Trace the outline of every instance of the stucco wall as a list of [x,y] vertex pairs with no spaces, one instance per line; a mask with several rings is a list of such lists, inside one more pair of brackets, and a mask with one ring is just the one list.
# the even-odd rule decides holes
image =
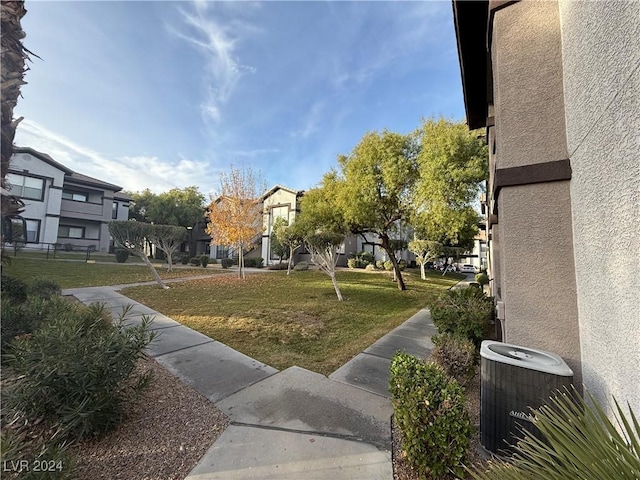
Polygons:
[[40,176],[48,177],[44,184],[44,197],[42,202],[30,199],[25,199],[25,209],[22,217],[29,219],[37,219],[41,221],[39,241],[43,244],[44,249],[47,243],[54,243],[57,241],[58,225],[58,217],[60,213],[62,190],[57,188],[51,188],[51,186],[62,187],[64,180],[64,172],[28,153],[19,153],[12,156],[11,169],[19,172],[26,171],[25,173],[29,173]]
[[567,158],[566,141],[564,126],[561,44],[557,4],[553,2],[526,1],[517,3],[496,12],[493,27],[492,48],[497,157],[497,168],[512,167],[559,160]]
[[574,258],[573,253],[569,181],[504,188],[498,199],[500,215],[499,231],[500,240],[502,299],[505,305],[504,342],[546,350],[559,354],[574,371],[574,384],[580,385],[581,377],[577,303],[575,293]]
[[275,220],[272,214],[271,209],[279,205],[284,207],[280,213],[284,212],[288,206],[288,220],[290,223],[294,221],[297,207],[297,194],[293,192],[279,188],[272,193],[271,195],[264,199],[263,206],[263,225],[264,229],[262,238],[261,255],[264,260],[265,266],[278,261],[270,259],[270,236],[272,232],[272,225]]
[[[572,235],[570,189],[568,181],[503,187],[498,196],[498,225],[493,226],[494,284],[504,305],[503,340],[510,343],[546,350],[559,354],[574,371],[574,384],[581,385],[580,349]],[[497,11],[493,23],[492,47],[496,151],[493,157],[497,170],[568,159],[565,128],[560,27],[558,5],[552,2],[519,2]]]
[[622,403],[629,402],[636,413],[640,413],[640,304],[639,300],[640,267],[640,2],[584,2],[562,1],[559,6],[562,28],[565,101],[568,143],[573,174],[571,188],[577,290],[585,386],[603,402],[610,401],[612,394]]

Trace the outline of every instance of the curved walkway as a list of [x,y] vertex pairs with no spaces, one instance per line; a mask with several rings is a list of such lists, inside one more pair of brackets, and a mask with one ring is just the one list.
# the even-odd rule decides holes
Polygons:
[[155,317],[151,326],[159,335],[146,352],[175,375],[205,396],[230,418],[231,423],[188,476],[187,480],[240,479],[392,479],[390,418],[393,412],[388,391],[389,367],[393,354],[399,349],[423,357],[429,355],[433,346],[429,338],[436,333],[427,309],[420,311],[327,377],[296,366],[279,371],[183,325],[119,293],[125,285],[93,287],[63,290],[63,295],[72,295],[85,304],[100,302],[105,304],[116,317],[127,308],[126,324],[139,324],[145,315]]

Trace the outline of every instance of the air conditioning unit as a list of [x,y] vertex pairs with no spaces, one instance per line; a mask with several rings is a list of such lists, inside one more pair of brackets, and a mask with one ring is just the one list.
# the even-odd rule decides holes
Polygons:
[[548,403],[550,397],[558,391],[570,386],[573,380],[573,373],[563,359],[554,353],[493,341],[483,341],[481,347],[481,387],[480,438],[482,446],[488,451],[498,455],[510,455],[513,451],[513,447],[522,437],[522,428],[541,439],[542,435],[532,423],[531,408],[537,408]]

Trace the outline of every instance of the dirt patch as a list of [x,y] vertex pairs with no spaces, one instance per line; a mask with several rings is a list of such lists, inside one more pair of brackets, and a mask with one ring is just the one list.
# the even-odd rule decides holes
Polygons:
[[227,426],[230,421],[210,401],[188,386],[184,384],[153,360],[143,360],[140,368],[153,371],[154,379],[139,401],[130,408],[127,419],[115,430],[100,440],[84,442],[73,448],[72,452],[77,461],[77,480],[112,479],[132,480],[136,479],[157,480],[184,479]]

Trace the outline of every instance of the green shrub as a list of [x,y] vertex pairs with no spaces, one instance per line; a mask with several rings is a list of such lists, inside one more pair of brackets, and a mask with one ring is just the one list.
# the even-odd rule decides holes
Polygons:
[[505,480],[538,479],[567,480],[581,479],[598,480],[602,479],[633,480],[640,478],[640,425],[634,413],[630,408],[628,418],[615,400],[617,426],[613,423],[593,396],[589,395],[588,403],[574,391],[561,393],[551,398],[550,403],[534,411],[535,425],[546,438],[546,442],[541,442],[535,437],[527,435],[517,444],[510,463],[490,462],[483,472],[478,466],[469,471],[475,480]]
[[489,283],[489,279],[487,274],[483,272],[484,273],[479,273],[475,275],[475,281],[481,286],[487,285]]
[[122,248],[116,248],[114,251],[117,263],[124,263],[126,262],[128,258],[130,253],[129,250]]
[[206,268],[209,262],[209,256],[205,254],[204,254],[200,256],[200,260],[201,266]]
[[365,268],[365,270],[370,271],[374,271],[376,270],[376,266],[372,263],[370,264],[368,264]]
[[47,299],[61,294],[61,289],[59,285],[54,281],[43,277],[39,277],[31,281],[27,289],[28,296],[32,297],[36,297],[44,299]]
[[234,265],[234,263],[233,259],[229,258],[222,258],[221,261],[222,268],[225,269],[229,268]]
[[2,275],[0,281],[0,290],[2,294],[2,298],[18,303],[26,302],[27,296],[27,284],[21,280],[12,276]]
[[37,296],[32,296],[27,299],[27,301],[21,304],[16,304],[5,298],[2,299],[1,314],[2,320],[0,326],[3,349],[10,345],[14,338],[21,335],[32,333],[42,325],[59,316],[64,316],[68,310],[70,302],[66,299],[59,296],[53,296],[49,298],[45,298]]
[[398,264],[400,271],[404,271],[407,265],[407,263],[404,259],[400,259],[398,262]]
[[390,385],[395,421],[402,436],[402,449],[406,455],[406,459],[418,472],[421,478],[442,478],[452,473],[460,475],[463,471],[461,464],[469,447],[472,429],[466,407],[463,389],[455,380],[448,378],[442,367],[434,363],[427,363],[413,356],[402,353],[396,353],[390,366]]
[[443,333],[432,337],[432,341],[434,345],[431,355],[433,360],[443,368],[447,375],[455,379],[462,385],[465,385],[475,376],[477,363],[477,354],[474,344],[468,340],[455,337],[449,333]]
[[[30,429],[31,425],[21,425],[17,426],[14,424],[11,430],[7,429],[0,434],[0,449],[2,453],[3,479],[40,480],[73,480],[77,478],[75,471],[76,462],[70,453],[69,444],[56,438],[56,432],[48,432],[43,435],[34,436]],[[30,468],[20,469],[20,460],[27,460]],[[37,465],[42,468],[33,468]]]
[[385,269],[385,262],[382,260],[377,260],[375,263],[376,268],[380,270],[381,270]]
[[383,265],[385,270],[388,271],[392,271],[393,269],[393,264],[390,260],[386,260]]
[[358,253],[357,257],[360,261],[362,265],[361,269],[366,267],[366,265],[371,264],[375,262],[375,258],[373,254],[369,252],[363,252],[365,251]]
[[63,438],[79,439],[88,436],[102,434],[116,425],[123,416],[123,405],[143,388],[148,382],[149,376],[133,374],[136,363],[143,356],[145,347],[153,340],[155,333],[149,331],[150,320],[144,317],[140,326],[125,327],[123,317],[116,323],[108,322],[109,313],[103,305],[88,307],[66,301],[66,308],[62,308],[29,337],[16,338],[7,357],[9,365],[17,377],[7,396],[10,408],[21,413],[31,422],[41,418],[61,427]]
[[194,256],[189,259],[189,263],[193,266],[200,266],[201,264],[201,260],[199,256]]
[[245,267],[250,268],[263,268],[263,258],[261,257],[254,257],[250,258],[245,258],[244,261]]
[[189,263],[190,258],[188,254],[182,254],[180,258],[180,262],[184,265],[190,264]]
[[460,338],[465,338],[473,342],[477,349],[488,332],[489,323],[493,316],[493,302],[491,298],[485,296],[480,288],[466,288],[464,289],[452,289],[441,295],[429,304],[431,318],[440,333],[449,333]]
[[355,258],[351,258],[347,260],[347,264],[348,268],[354,269],[357,268],[358,263],[359,263],[357,259]]
[[215,264],[219,263],[216,261],[218,260],[214,258],[210,258],[209,261],[211,264]]
[[[2,347],[2,351],[5,352],[7,348],[16,336],[31,332],[33,328],[32,318],[24,314],[24,309],[22,305],[13,302],[8,298],[3,295],[1,301],[0,339]],[[3,362],[5,358],[3,354]]]
[[268,269],[271,270],[287,270],[288,268],[288,263],[286,262],[282,262],[284,263],[276,263],[268,266]]
[[304,271],[309,269],[309,265],[308,262],[304,261],[300,261],[294,266],[294,270],[299,271]]

